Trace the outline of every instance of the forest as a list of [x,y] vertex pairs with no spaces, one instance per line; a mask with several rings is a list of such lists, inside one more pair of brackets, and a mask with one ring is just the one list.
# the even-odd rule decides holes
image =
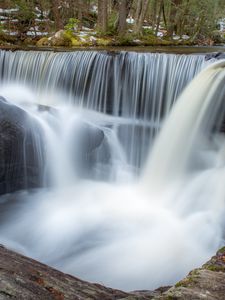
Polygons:
[[[35,43],[42,38],[41,44],[47,43],[46,37],[49,37],[58,31],[63,30],[63,39],[60,34],[60,41],[55,42],[56,46],[80,45],[97,44],[134,45],[143,44],[191,44],[210,45],[223,43],[225,34],[225,5],[224,0],[109,0],[36,0],[2,0],[0,10],[0,41],[11,43],[19,42],[26,43]],[[79,35],[81,31],[87,33]]]

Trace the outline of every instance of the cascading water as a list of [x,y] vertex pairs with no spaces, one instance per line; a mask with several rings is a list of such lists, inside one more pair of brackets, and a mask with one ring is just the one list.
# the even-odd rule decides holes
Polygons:
[[[91,52],[62,53],[40,52],[10,52],[0,51],[1,83],[0,94],[8,100],[1,99],[2,114],[0,119],[3,141],[0,145],[1,152],[10,136],[10,153],[2,152],[8,164],[1,161],[2,182],[5,174],[14,174],[14,181],[2,185],[1,193],[17,191],[0,197],[1,214],[0,242],[26,254],[60,269],[85,279],[124,289],[150,289],[173,283],[194,267],[205,261],[222,244],[224,224],[221,219],[225,209],[223,184],[224,170],[224,136],[219,131],[223,117],[222,104],[225,93],[223,84],[225,77],[224,62],[208,67],[186,90],[172,111],[156,141],[149,156],[148,152],[154,137],[181,91],[206,64],[203,56],[189,56],[127,53],[111,54]],[[23,178],[32,178],[32,182],[21,182],[18,166],[24,166]],[[35,177],[38,181],[35,187]],[[14,159],[17,164],[13,167]]]
[[[20,85],[25,85],[34,91],[39,104],[55,106],[63,99],[63,103],[72,103],[78,106],[120,117],[113,125],[119,140],[123,145],[128,163],[138,168],[142,165],[147,154],[150,145],[145,142],[151,142],[161,126],[161,120],[168,115],[174,101],[187,84],[206,64],[204,56],[192,55],[188,56],[182,55],[122,53],[75,52],[61,53],[46,52],[0,51],[0,57],[1,81],[3,85],[15,83]],[[15,90],[15,84],[7,89]],[[134,150],[139,143],[138,151]]]

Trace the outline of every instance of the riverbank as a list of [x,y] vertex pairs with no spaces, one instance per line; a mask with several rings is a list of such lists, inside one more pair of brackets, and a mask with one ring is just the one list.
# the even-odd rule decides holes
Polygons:
[[128,52],[152,53],[160,53],[183,54],[195,54],[219,52],[225,52],[225,46],[169,46],[171,47],[165,46],[140,46],[118,47],[120,46],[114,47],[107,46],[101,47],[102,46],[88,47],[50,47],[44,46],[40,47],[34,46],[9,45],[0,45],[0,49],[2,50],[19,51],[17,50],[30,51],[44,51],[63,52],[86,51],[100,51],[119,52],[123,51]]
[[225,42],[220,41],[220,42],[207,39],[199,41],[197,40],[194,41],[184,36],[175,36],[171,39],[164,37],[159,37],[149,34],[139,36],[135,36],[131,34],[127,34],[122,36],[114,36],[100,35],[94,31],[86,28],[85,30],[74,32],[67,30],[60,30],[47,36],[33,37],[27,37],[26,39],[22,40],[15,36],[7,35],[0,32],[0,49],[21,50],[36,50],[50,51],[48,50],[59,51],[96,50],[121,51],[152,52],[181,53],[187,54],[192,53],[221,52],[225,51]]

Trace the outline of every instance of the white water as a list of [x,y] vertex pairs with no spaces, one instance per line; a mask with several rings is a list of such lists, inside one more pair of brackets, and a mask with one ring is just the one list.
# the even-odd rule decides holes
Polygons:
[[[183,89],[194,76],[210,62],[206,62],[203,55],[172,55],[152,53],[128,53],[124,52],[111,54],[106,52],[82,51],[62,53],[31,51],[17,51],[13,52],[0,50],[0,84],[15,84],[29,87],[35,94],[37,103],[46,105],[55,106],[61,103],[70,103],[78,106],[124,118],[122,122],[117,122],[114,126],[119,140],[123,145],[126,157],[129,163],[137,169],[144,164],[148,149],[161,126],[161,122],[168,114],[175,101]],[[15,90],[15,86],[9,89]],[[135,150],[138,143],[138,151]]]
[[[225,192],[224,183],[225,177],[224,134],[212,132],[224,99],[225,63],[222,62],[205,70],[189,87],[181,97],[165,124],[150,154],[146,168],[138,181],[135,175],[135,171],[128,161],[122,145],[117,136],[116,125],[120,122],[128,122],[127,118],[119,118],[66,106],[55,108],[59,113],[37,112],[33,107],[23,103],[27,93],[21,86],[18,91],[7,88],[0,93],[21,106],[37,119],[44,129],[48,159],[48,168],[54,186],[31,192],[27,191],[1,197],[1,215],[0,242],[60,269],[85,279],[113,287],[129,290],[142,289],[152,289],[162,285],[172,284],[183,277],[187,272],[205,262],[223,243],[225,202]],[[83,122],[103,131],[105,138],[105,142],[110,150],[110,162],[101,160],[104,149],[98,149],[95,158],[95,163],[92,176],[79,176],[79,155],[72,164],[74,147],[71,141],[75,135],[75,146],[80,145],[79,132]],[[33,93],[27,97],[36,101]],[[86,149],[81,147],[81,152]]]

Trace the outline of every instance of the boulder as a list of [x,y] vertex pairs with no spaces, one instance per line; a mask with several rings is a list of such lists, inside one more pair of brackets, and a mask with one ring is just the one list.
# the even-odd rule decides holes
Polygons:
[[10,193],[18,190],[39,187],[42,185],[42,175],[45,158],[40,148],[44,143],[42,138],[43,134],[40,126],[36,120],[30,116],[27,112],[15,105],[6,101],[4,98],[0,97],[0,194]]
[[212,53],[209,53],[205,55],[205,60],[207,61],[213,59],[219,60],[220,59],[225,59],[225,52],[216,52]]
[[48,38],[46,37],[42,37],[41,39],[37,41],[36,45],[41,47],[42,46],[50,46],[50,43]]
[[110,152],[108,146],[107,140],[106,140],[104,132],[99,128],[95,126],[84,121],[78,120],[80,121],[75,124],[75,128],[73,130],[74,134],[71,137],[72,152],[71,155],[73,163],[75,168],[75,172],[80,176],[84,178],[91,178],[95,177],[95,172],[96,166],[99,162],[99,157],[101,157],[101,163],[109,163],[110,157]]
[[160,296],[153,299],[168,300],[166,299],[187,300],[199,299],[216,300],[225,300],[225,247],[223,247],[211,259],[200,268],[194,270],[189,273],[186,278],[177,283],[174,287],[171,288]]
[[[38,188],[51,182],[47,176],[48,174],[45,163],[46,159],[46,145],[44,129],[41,123],[27,112],[14,104],[6,101],[4,98],[0,97],[0,195],[26,189]],[[68,153],[75,170],[76,174],[82,177],[88,178],[92,177],[101,151],[101,156],[107,158],[107,163],[110,155],[106,144],[104,132],[99,128],[86,122],[80,120],[74,124],[74,128],[71,128],[71,153]],[[57,109],[42,105],[39,105],[37,110],[46,112],[57,118]],[[45,176],[45,182],[42,181]]]

